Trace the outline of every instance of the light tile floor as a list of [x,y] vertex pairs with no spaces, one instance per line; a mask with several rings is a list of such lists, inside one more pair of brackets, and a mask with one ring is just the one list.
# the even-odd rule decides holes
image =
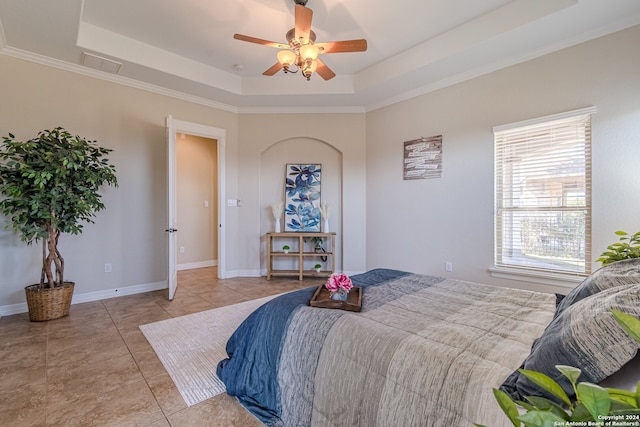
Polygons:
[[140,325],[306,287],[319,285],[324,279],[313,278],[302,281],[295,279],[236,278],[219,280],[214,267],[179,272],[179,286],[173,301],[169,301],[165,290],[73,305],[69,316],[46,322],[30,322],[26,313],[0,318],[0,426],[84,426],[258,426],[262,425],[233,398],[223,394],[188,408],[153,350],[139,329]]

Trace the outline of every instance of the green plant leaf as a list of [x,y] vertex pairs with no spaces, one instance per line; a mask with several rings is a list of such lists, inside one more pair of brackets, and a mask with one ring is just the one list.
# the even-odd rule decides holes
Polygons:
[[556,427],[560,425],[564,425],[566,421],[555,414],[551,412],[533,410],[521,415],[517,418],[521,421],[524,422],[527,427]]
[[[613,411],[609,414],[612,415],[640,415],[640,409],[631,409],[627,410]],[[636,424],[632,424],[633,426],[638,425]]]
[[627,404],[629,403],[619,401],[612,398],[611,402],[611,406],[610,413],[612,413],[618,411],[638,410],[640,408],[638,408],[633,404]]
[[559,399],[562,402],[568,405],[568,406],[572,406],[572,403],[566,393],[559,384],[549,377],[547,375],[534,371],[522,369],[517,370],[535,384]]
[[530,403],[518,400],[514,402],[517,403],[515,404],[521,407],[527,411],[534,410],[535,410],[535,407],[531,404]]
[[518,419],[519,413],[518,409],[516,405],[510,397],[504,392],[496,388],[493,388],[493,393],[500,407],[515,427],[519,427],[522,425]]
[[594,420],[599,420],[598,415],[608,415],[611,408],[611,399],[607,391],[603,388],[594,384],[584,382],[577,385],[577,395],[579,400],[586,408],[592,416]]
[[555,365],[556,369],[560,371],[564,376],[568,378],[572,385],[574,390],[576,389],[576,385],[579,378],[581,374],[581,370],[577,368],[565,365]]
[[640,319],[626,313],[616,310],[611,310],[611,312],[618,323],[624,330],[627,334],[635,340],[640,343]]
[[640,232],[637,232],[631,236],[630,236],[624,231],[619,230],[614,233],[619,236],[620,241],[607,246],[607,251],[603,252],[599,258],[595,261],[601,262],[603,266],[621,260],[640,257]]
[[575,407],[571,415],[570,421],[582,421],[580,422],[589,421],[593,421],[593,419],[591,415],[585,406],[581,403],[580,403],[575,406]]
[[564,409],[559,405],[557,403],[543,397],[535,396],[528,396],[526,399],[534,405],[535,409],[539,410],[552,412],[565,420],[569,420],[570,417]]
[[616,402],[620,402],[624,404],[629,405],[634,408],[638,408],[637,395],[639,393],[626,390],[610,388],[606,388],[607,391],[612,400],[612,406]]

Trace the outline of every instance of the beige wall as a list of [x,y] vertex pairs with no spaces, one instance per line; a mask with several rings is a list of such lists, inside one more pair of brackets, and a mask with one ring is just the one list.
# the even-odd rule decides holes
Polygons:
[[[36,136],[39,130],[61,126],[72,132],[97,141],[102,145],[114,150],[110,158],[117,168],[119,188],[104,190],[105,210],[99,213],[94,224],[87,225],[82,236],[62,236],[60,247],[66,262],[65,277],[76,282],[75,300],[102,298],[166,284],[166,262],[167,258],[165,230],[167,226],[165,117],[170,114],[175,118],[227,129],[226,164],[231,172],[226,180],[226,193],[232,195],[236,193],[237,114],[140,90],[5,56],[0,54],[0,95],[0,136],[11,132],[19,138],[28,139]],[[23,286],[36,282],[40,276],[40,247],[26,246],[12,233],[0,228],[0,312],[10,312],[25,301]],[[237,263],[236,219],[231,212],[227,217],[227,268],[232,270]],[[112,273],[104,273],[104,263],[112,263]]]
[[337,270],[348,272],[364,272],[366,260],[364,251],[366,214],[365,149],[365,114],[297,114],[259,115],[240,115],[239,126],[239,139],[241,148],[239,152],[239,197],[242,201],[239,217],[238,239],[244,242],[246,252],[239,268],[245,274],[254,275],[265,270],[265,251],[264,232],[273,231],[271,204],[284,200],[284,172],[286,163],[319,163],[323,165],[322,186],[322,201],[331,204],[330,228],[337,233]]
[[218,178],[217,140],[191,135],[180,134],[177,139],[176,150],[177,169],[176,173],[177,189],[177,244],[179,251],[177,258],[178,269],[196,268],[217,265],[218,229],[217,225],[218,197]]
[[[281,196],[284,165],[292,161],[322,163],[327,172],[323,177],[323,197],[333,205],[332,227],[340,232],[340,264],[343,271],[353,273],[376,267],[388,267],[491,283],[547,289],[528,282],[515,283],[490,277],[487,270],[493,263],[493,126],[593,105],[599,109],[593,120],[593,259],[614,239],[613,230],[638,231],[640,207],[640,98],[639,57],[640,26],[366,114],[238,114],[60,70],[0,55],[0,136],[11,132],[21,138],[31,138],[41,129],[61,126],[115,150],[111,157],[117,168],[120,187],[104,191],[105,209],[81,236],[64,236],[61,247],[67,262],[67,277],[76,281],[76,300],[102,298],[166,284],[166,156],[164,118],[170,113],[175,118],[226,130],[225,181],[226,199],[241,199],[240,207],[224,207],[226,219],[223,229],[226,241],[225,266],[228,276],[259,275],[264,268],[264,232],[271,230],[269,206]],[[6,314],[24,303],[24,286],[39,279],[39,247],[26,247],[14,234],[0,230],[0,312]],[[439,134],[444,135],[444,173],[441,179],[402,181],[402,141]],[[453,261],[454,272],[444,273],[444,261]],[[112,263],[113,273],[103,273],[106,262]]]
[[[260,159],[259,179],[260,185],[260,204],[263,208],[260,213],[261,247],[261,272],[266,273],[267,265],[266,250],[265,233],[274,231],[273,213],[271,208],[272,204],[285,201],[285,172],[286,164],[321,164],[321,203],[330,205],[331,213],[329,220],[331,231],[336,232],[336,270],[342,271],[342,185],[342,154],[338,149],[322,141],[306,138],[292,138],[287,140],[278,142],[266,148],[261,154]],[[280,258],[274,260],[274,267],[281,269],[296,269],[298,265],[286,265],[293,260]],[[311,269],[316,262],[323,263],[319,260],[309,260],[307,268]],[[285,231],[285,218],[281,217],[282,231]],[[279,240],[279,244],[292,243]]]
[[[268,226],[263,221],[275,194],[281,194],[285,160],[268,160],[270,156],[280,157],[284,148],[291,161],[320,162],[328,169],[322,180],[327,184],[322,198],[333,206],[332,227],[341,233],[338,255],[340,268],[353,272],[364,271],[366,255],[362,249],[365,241],[365,114],[241,115],[0,55],[0,68],[4,74],[0,84],[3,101],[0,105],[0,136],[11,132],[20,138],[32,138],[40,129],[62,126],[74,133],[96,140],[103,146],[114,149],[111,158],[117,169],[120,188],[105,190],[104,201],[107,207],[80,236],[64,236],[60,245],[67,262],[66,277],[77,282],[74,302],[103,298],[162,287],[166,284],[166,240],[165,231],[167,225],[165,117],[170,114],[176,119],[217,127],[226,130],[225,181],[226,199],[240,199],[239,207],[224,206],[226,221],[222,228],[226,239],[225,264],[226,276],[259,275],[264,268],[261,243]],[[24,309],[24,286],[39,279],[39,247],[25,247],[16,235],[2,229],[0,233],[0,271],[8,273],[0,275],[0,313],[8,314]],[[304,157],[296,155],[292,147],[298,147],[302,144]],[[104,273],[104,263],[112,263],[112,273]],[[184,244],[186,255],[191,244],[181,241],[178,246]],[[240,123],[244,129],[241,136],[238,132]]]
[[[640,57],[640,26],[555,53],[367,114],[367,268],[384,266],[507,286],[545,287],[492,278],[487,270],[493,263],[493,126],[500,125],[594,105],[598,111],[593,117],[593,260],[616,238],[614,231],[620,228],[634,233],[640,229]],[[443,134],[443,176],[439,179],[402,181],[402,141]],[[444,268],[446,260],[453,262],[453,273],[447,273]]]

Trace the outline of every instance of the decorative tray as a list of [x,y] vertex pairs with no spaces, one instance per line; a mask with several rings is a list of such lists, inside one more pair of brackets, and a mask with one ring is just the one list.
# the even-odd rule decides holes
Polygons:
[[313,307],[340,309],[349,311],[360,312],[361,310],[361,301],[362,293],[360,287],[353,287],[347,295],[347,300],[345,301],[335,300],[331,299],[331,295],[330,293],[323,284],[318,287],[318,288],[314,293],[309,303]]

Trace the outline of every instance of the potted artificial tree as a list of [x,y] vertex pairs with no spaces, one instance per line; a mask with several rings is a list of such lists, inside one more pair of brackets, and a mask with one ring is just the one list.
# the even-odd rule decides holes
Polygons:
[[3,198],[0,202],[0,210],[7,218],[6,228],[18,232],[22,241],[30,244],[42,240],[42,263],[40,283],[25,287],[30,321],[43,321],[62,317],[68,314],[75,283],[64,280],[64,260],[58,248],[61,233],[81,234],[84,222],[92,223],[96,213],[105,207],[97,190],[106,184],[117,187],[115,167],[108,163],[106,156],[111,150],[97,146],[95,142],[71,134],[61,127],[40,132],[37,137],[23,142],[17,140],[10,132],[8,137],[4,137],[0,150],[0,192]]

